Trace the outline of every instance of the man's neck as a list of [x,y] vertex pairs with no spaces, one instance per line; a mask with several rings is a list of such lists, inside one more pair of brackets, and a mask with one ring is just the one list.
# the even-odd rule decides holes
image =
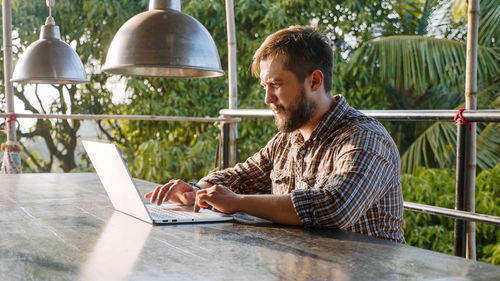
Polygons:
[[317,100],[317,105],[316,110],[314,114],[310,120],[304,125],[298,129],[303,137],[304,141],[307,141],[310,137],[312,133],[318,125],[323,119],[325,115],[330,109],[334,105],[335,101],[334,97],[330,95],[323,95],[322,99]]

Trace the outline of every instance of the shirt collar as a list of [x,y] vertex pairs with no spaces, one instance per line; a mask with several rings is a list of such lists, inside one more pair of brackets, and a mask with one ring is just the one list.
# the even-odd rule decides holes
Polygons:
[[[328,136],[330,132],[334,129],[347,114],[349,110],[350,106],[342,95],[335,95],[334,98],[335,102],[317,126],[313,131],[308,141],[320,140]],[[296,130],[294,133],[294,139],[296,144],[304,143],[300,131]]]

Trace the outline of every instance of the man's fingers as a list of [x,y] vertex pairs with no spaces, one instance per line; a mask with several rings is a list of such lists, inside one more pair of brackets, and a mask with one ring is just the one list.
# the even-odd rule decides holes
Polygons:
[[165,194],[170,188],[172,184],[172,181],[170,181],[170,182],[162,186],[156,188],[153,194],[152,198],[151,203],[153,203],[157,202],[158,205],[162,205],[160,204],[164,201],[163,199],[165,195]]
[[152,191],[151,201],[149,202],[154,203],[158,198],[159,192],[161,191],[163,187],[171,183],[172,181],[171,179],[169,182],[163,185],[157,186],[153,192]]
[[222,213],[223,212],[214,207],[212,207],[212,211],[218,212]]
[[159,193],[162,186],[158,186],[151,192],[150,201],[152,203],[154,203],[156,200],[158,193]]
[[[177,203],[184,203],[185,194],[193,191],[193,187],[180,180],[175,180],[170,187],[170,188],[165,194],[163,198],[163,202],[170,201]],[[194,202],[194,200],[189,202]]]
[[179,180],[174,180],[171,185],[168,191],[167,189],[166,192],[163,199],[164,199],[165,202],[169,201],[176,193],[182,192],[181,189],[182,191],[183,182]]
[[203,189],[196,192],[195,208],[195,212],[199,212],[200,208],[208,208],[209,204],[204,200],[207,198],[206,192],[207,194],[207,189]]
[[160,205],[165,202],[170,201],[177,203],[189,204],[193,204],[195,201],[195,193],[192,186],[187,184],[181,180],[178,179],[176,180],[171,179],[168,183],[158,186],[152,191],[146,194],[144,197],[150,199],[150,202]]
[[173,182],[169,182],[169,183],[163,186],[158,196],[158,200],[157,205],[161,205],[163,202],[167,202],[170,198],[170,196],[169,195],[174,187],[173,188],[174,183]]
[[182,203],[185,204],[192,204],[196,199],[196,192],[192,191],[190,192],[185,192],[181,198]]

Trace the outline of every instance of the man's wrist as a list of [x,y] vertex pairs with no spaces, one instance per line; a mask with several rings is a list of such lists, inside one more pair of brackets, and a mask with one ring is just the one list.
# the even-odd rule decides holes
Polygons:
[[236,199],[235,201],[238,211],[247,212],[246,203],[246,196],[243,194],[236,194]]
[[200,184],[199,186],[197,182],[190,182],[189,184],[194,187],[200,190],[204,189]]
[[190,182],[189,184],[193,187],[198,190],[206,189],[212,186],[213,184],[206,182],[202,181],[200,182]]

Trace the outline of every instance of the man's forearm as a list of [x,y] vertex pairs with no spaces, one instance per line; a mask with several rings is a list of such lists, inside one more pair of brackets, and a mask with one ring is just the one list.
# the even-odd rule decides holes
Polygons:
[[251,215],[266,219],[276,223],[291,225],[302,225],[301,221],[294,209],[290,194],[283,195],[240,195],[238,202],[240,210]]

